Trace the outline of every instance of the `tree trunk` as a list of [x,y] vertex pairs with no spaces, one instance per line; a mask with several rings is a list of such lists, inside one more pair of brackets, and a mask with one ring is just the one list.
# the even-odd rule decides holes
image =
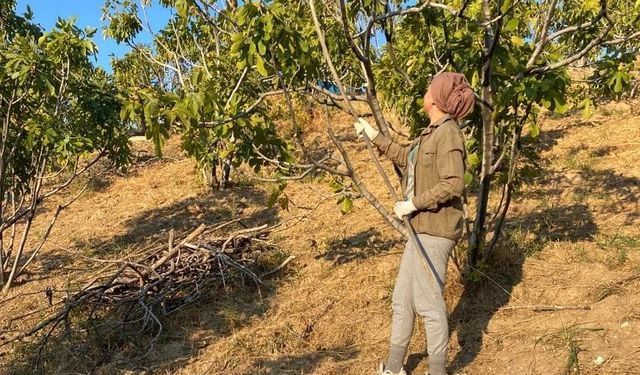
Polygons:
[[220,190],[222,190],[226,189],[230,180],[231,164],[232,156],[229,156],[222,160],[221,173]]
[[[475,266],[478,261],[478,256],[485,239],[485,227],[491,183],[493,159],[494,133],[494,125],[492,109],[485,105],[482,108],[482,159],[480,179],[480,187],[478,195],[474,227],[469,239],[469,260],[470,264]],[[494,48],[498,40],[501,26],[501,20],[497,21],[495,32],[492,30],[492,26],[489,21],[492,17],[489,0],[483,0],[483,13],[484,19],[487,24],[484,35],[484,52],[481,79],[482,84],[481,99],[486,103],[493,105],[493,94],[491,86],[491,73]]]

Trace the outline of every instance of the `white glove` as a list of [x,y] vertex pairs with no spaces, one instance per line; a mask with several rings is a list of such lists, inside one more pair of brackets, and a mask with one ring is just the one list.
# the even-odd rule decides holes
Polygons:
[[394,211],[397,217],[402,221],[403,217],[417,211],[417,209],[414,205],[410,199],[408,200],[396,202],[395,206],[394,207]]
[[378,131],[374,128],[364,119],[360,117],[359,117],[357,122],[354,123],[354,128],[355,126],[357,136],[361,136],[363,131],[367,136],[370,140],[372,140],[378,135]]

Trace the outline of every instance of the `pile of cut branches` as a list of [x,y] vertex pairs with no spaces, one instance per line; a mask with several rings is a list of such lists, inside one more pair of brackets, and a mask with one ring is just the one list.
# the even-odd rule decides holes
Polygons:
[[221,229],[242,223],[237,219],[212,227],[201,225],[180,239],[170,232],[168,244],[156,245],[132,252],[124,258],[110,261],[100,260],[107,264],[99,270],[94,277],[77,291],[46,309],[47,314],[43,320],[29,329],[8,338],[0,338],[0,347],[38,334],[42,334],[41,351],[53,333],[61,324],[68,329],[72,312],[81,312],[83,318],[92,319],[99,317],[121,326],[136,324],[138,331],[153,332],[150,350],[162,331],[162,317],[170,314],[199,299],[215,284],[226,290],[232,286],[255,286],[261,299],[260,287],[270,288],[261,280],[266,276],[276,273],[288,264],[294,257],[290,256],[277,267],[261,274],[256,273],[258,268],[257,264],[261,254],[280,250],[268,237],[274,226],[264,225],[241,229],[221,236],[217,234]]

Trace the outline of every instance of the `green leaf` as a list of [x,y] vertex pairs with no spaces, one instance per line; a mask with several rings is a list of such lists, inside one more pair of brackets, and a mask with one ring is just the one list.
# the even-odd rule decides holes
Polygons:
[[556,97],[555,99],[554,97],[554,112],[561,114],[562,114],[566,113],[569,107],[565,101],[561,98]]
[[500,11],[500,12],[504,14],[505,13],[508,11],[510,6],[511,6],[512,2],[511,0],[504,0],[501,6]]
[[272,190],[270,194],[267,202],[267,206],[270,208],[274,207],[277,202],[282,190],[278,188],[276,188]]
[[268,73],[265,67],[263,58],[259,55],[256,55],[256,67],[258,71],[263,77],[267,77],[268,75]]
[[519,20],[516,18],[509,20],[505,25],[503,29],[504,31],[509,32],[516,30],[519,24]]
[[474,87],[479,87],[480,79],[479,74],[477,70],[474,70],[473,75],[472,73],[471,86]]
[[533,138],[537,138],[539,136],[540,132],[540,127],[538,123],[536,122],[531,122],[529,128],[530,126],[530,134]]
[[[272,33],[273,29],[273,23],[271,17],[267,17],[265,23],[264,30],[267,34],[267,36]],[[267,38],[266,40],[268,40]]]
[[309,51],[309,46],[307,42],[305,40],[301,39],[300,38],[299,44],[302,51],[306,53]]
[[471,184],[473,180],[473,176],[470,172],[466,171],[465,170],[464,177],[464,182],[467,186]]
[[246,5],[239,8],[236,13],[236,21],[239,26],[243,26],[245,24],[248,6]]
[[129,116],[131,112],[130,110],[130,106],[127,104],[126,104],[122,106],[120,112],[120,120],[124,122],[125,121],[129,119]]
[[623,83],[622,74],[619,72],[617,72],[615,78],[615,84],[613,90],[615,93],[619,93],[622,92],[623,88]]
[[353,203],[350,197],[348,196],[344,196],[344,198],[341,203],[340,209],[342,213],[342,214],[346,214],[350,212],[351,211],[353,207]]
[[148,126],[156,125],[156,118],[159,111],[159,108],[157,103],[154,99],[153,101],[149,101],[144,107],[144,111],[143,109],[145,120]]
[[343,186],[338,180],[334,179],[329,182],[329,185],[334,193],[337,193],[343,190],[344,187]]
[[593,116],[593,101],[589,98],[587,98],[583,100],[583,110],[582,114],[583,118],[587,119]]
[[176,0],[175,5],[176,11],[180,18],[185,19],[187,18],[188,7],[188,3],[187,0]]
[[476,153],[472,153],[468,155],[468,162],[469,164],[472,168],[475,167],[480,164],[480,160],[478,154]]
[[261,56],[264,56],[266,53],[266,47],[262,40],[261,39],[258,43],[258,51]]
[[48,78],[45,78],[45,84],[47,87],[50,96],[51,95],[54,96],[56,91],[55,88],[51,82]]

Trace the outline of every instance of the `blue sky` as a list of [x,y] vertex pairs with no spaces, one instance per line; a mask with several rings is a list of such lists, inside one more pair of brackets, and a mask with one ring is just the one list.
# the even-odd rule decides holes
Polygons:
[[[115,41],[103,38],[102,27],[106,25],[101,19],[104,0],[17,0],[17,13],[22,15],[29,5],[34,13],[34,21],[39,24],[46,30],[50,30],[55,24],[58,17],[66,19],[73,16],[77,17],[76,24],[80,27],[92,26],[99,29],[93,40],[99,48],[96,64],[111,72],[110,63],[111,56],[121,57],[130,49],[127,45],[118,45]],[[162,28],[171,15],[171,11],[155,4],[147,11],[152,28],[156,31]],[[143,32],[138,37],[137,42],[149,42],[151,38],[149,33]]]

